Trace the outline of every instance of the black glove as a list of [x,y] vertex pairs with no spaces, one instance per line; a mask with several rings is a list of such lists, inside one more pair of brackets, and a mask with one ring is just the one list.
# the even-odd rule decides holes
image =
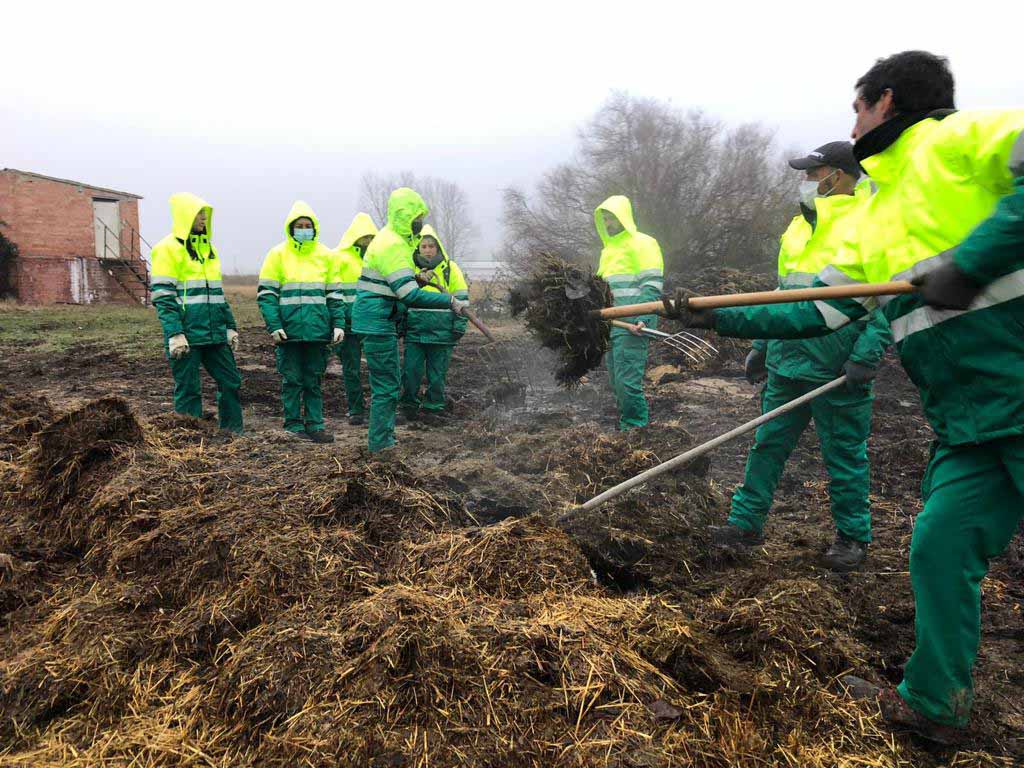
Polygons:
[[766,356],[763,351],[756,349],[752,349],[745,358],[744,367],[744,373],[747,381],[751,384],[756,384],[767,379]]
[[925,303],[935,308],[965,310],[982,290],[982,286],[964,272],[952,261],[936,269],[914,278],[911,282],[918,287],[918,293]]
[[866,389],[876,377],[877,369],[849,360],[844,364],[843,369],[847,377],[846,388],[851,391]]
[[691,309],[688,305],[688,300],[683,289],[677,289],[675,295],[663,294],[662,299],[665,316],[679,321],[684,327],[691,328],[714,329],[715,325],[715,310]]

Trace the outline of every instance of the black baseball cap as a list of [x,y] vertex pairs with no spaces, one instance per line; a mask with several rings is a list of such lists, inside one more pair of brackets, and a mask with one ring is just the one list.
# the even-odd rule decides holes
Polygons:
[[821,146],[804,156],[790,160],[789,164],[792,169],[804,171],[825,166],[837,168],[857,178],[861,175],[861,169],[853,153],[853,144],[847,141],[834,141]]

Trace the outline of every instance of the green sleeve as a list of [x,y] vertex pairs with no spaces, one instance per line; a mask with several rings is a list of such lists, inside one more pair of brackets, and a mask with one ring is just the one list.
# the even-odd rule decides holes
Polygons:
[[165,338],[184,333],[182,321],[183,317],[182,308],[177,299],[165,294],[153,298],[153,304],[162,327]]
[[846,300],[839,302],[798,302],[786,304],[764,305],[719,309],[715,311],[715,331],[721,335],[728,337],[756,339],[782,339],[811,338],[826,335],[864,315],[867,311],[857,301]]
[[765,339],[755,339],[752,344],[752,350],[759,352],[766,355],[768,345],[768,341]]
[[332,267],[328,275],[328,281],[326,289],[326,302],[333,328],[343,330],[348,327],[349,319],[346,310],[346,305],[340,287],[340,277],[337,269]]
[[279,274],[277,252],[272,250],[265,259],[260,271],[257,298],[257,302],[268,332],[272,333],[283,328],[280,309],[280,297],[281,283]]
[[225,320],[227,328],[237,331],[237,324],[229,303],[225,300],[224,308],[225,314]]
[[954,261],[965,273],[982,285],[986,285],[1020,266],[1024,258],[1024,175],[1014,181],[1014,191],[1000,200],[994,213],[975,228],[957,249],[954,255]]
[[450,294],[424,290],[417,284],[411,270],[402,270],[409,273],[401,275],[394,279],[388,276],[388,281],[399,300],[407,307],[413,307],[431,309],[450,308],[452,298]]
[[881,359],[893,341],[892,332],[888,321],[880,309],[875,309],[864,322],[864,326],[853,347],[849,360],[871,368],[877,368]]

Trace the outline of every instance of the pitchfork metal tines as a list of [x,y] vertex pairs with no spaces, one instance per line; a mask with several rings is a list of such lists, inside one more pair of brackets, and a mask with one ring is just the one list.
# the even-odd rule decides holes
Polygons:
[[[704,363],[716,357],[719,353],[717,349],[707,341],[699,336],[685,331],[672,334],[644,327],[639,329],[640,333],[659,340],[681,353],[694,363]],[[613,320],[611,325],[636,331],[637,326],[620,320]]]

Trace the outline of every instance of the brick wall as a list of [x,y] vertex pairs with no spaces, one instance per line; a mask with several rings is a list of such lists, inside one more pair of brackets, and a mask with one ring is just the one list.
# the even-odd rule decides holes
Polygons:
[[15,264],[14,283],[19,299],[29,303],[66,303],[71,301],[71,272],[69,260],[57,258],[46,258],[26,259],[20,258]]
[[[0,226],[5,235],[18,245],[20,254],[13,275],[19,300],[31,303],[73,302],[78,298],[85,302],[100,301],[133,302],[132,298],[96,259],[93,198],[117,199],[123,234],[122,259],[132,254],[142,257],[138,235],[138,199],[79,184],[46,179],[16,171],[0,171]],[[72,274],[79,276],[78,283],[82,288],[76,298],[72,289]],[[133,243],[124,222],[135,231]]]

